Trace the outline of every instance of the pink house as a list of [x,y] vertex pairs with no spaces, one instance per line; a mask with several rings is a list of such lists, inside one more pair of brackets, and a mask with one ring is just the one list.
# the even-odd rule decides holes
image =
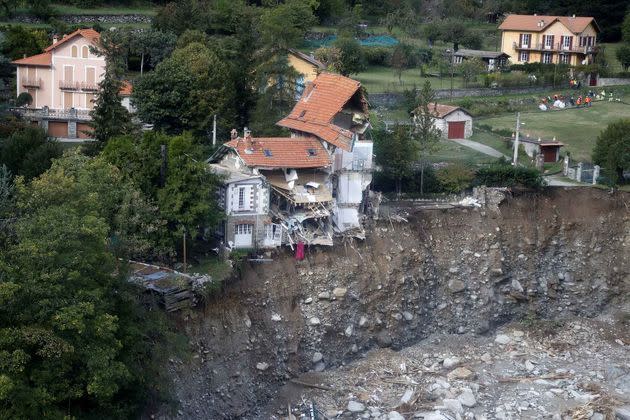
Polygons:
[[[80,29],[59,39],[55,37],[52,44],[45,49],[43,53],[17,60],[12,63],[16,65],[17,94],[28,92],[34,100],[28,108],[20,110],[24,117],[36,122],[44,128],[50,136],[61,138],[90,138],[89,112],[93,108],[98,89],[98,85],[105,75],[105,57],[93,54],[91,47],[98,47],[99,33],[92,29]],[[121,94],[124,102],[131,92],[130,85],[126,84]]]

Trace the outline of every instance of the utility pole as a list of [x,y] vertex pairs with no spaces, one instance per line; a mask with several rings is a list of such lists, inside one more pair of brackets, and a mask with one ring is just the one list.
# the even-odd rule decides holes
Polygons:
[[165,143],[160,146],[161,155],[162,163],[161,161],[160,174],[160,187],[162,188],[165,186],[167,170],[167,149]]
[[520,123],[520,112],[517,113],[517,118],[515,134],[514,147],[513,162],[513,166],[517,167],[518,151],[519,145]]
[[454,52],[456,51],[452,50],[450,56],[450,66],[451,70],[450,87],[450,97],[452,100],[453,96],[453,88],[454,68]]
[[217,133],[217,117],[216,113],[213,117],[213,124],[212,141],[213,149],[216,145]]
[[186,245],[186,232],[184,229],[183,238],[183,272],[186,273],[187,271],[187,264]]

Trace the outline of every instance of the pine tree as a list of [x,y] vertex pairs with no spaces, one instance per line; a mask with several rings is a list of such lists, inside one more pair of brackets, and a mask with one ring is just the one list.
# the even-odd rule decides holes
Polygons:
[[440,132],[435,125],[436,112],[435,93],[431,88],[430,82],[426,81],[418,95],[418,105],[415,112],[415,132],[418,145],[417,149],[421,167],[421,172],[420,193],[423,194],[424,180],[424,172],[427,162],[427,157],[433,153],[438,149],[440,136]]

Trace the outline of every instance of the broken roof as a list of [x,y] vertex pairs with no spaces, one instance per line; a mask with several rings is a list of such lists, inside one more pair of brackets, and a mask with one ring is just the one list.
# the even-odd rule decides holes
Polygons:
[[[334,118],[360,89],[361,83],[340,75],[329,73],[322,73],[310,84],[306,87],[301,97],[289,115],[277,123],[280,126],[314,135],[337,147],[351,152],[353,135],[352,131],[339,127],[332,123]],[[365,98],[361,98],[361,112],[367,113],[367,104]]]
[[592,23],[595,29],[599,32],[600,30],[596,22],[593,17],[573,17],[557,16],[535,15],[527,15],[509,14],[498,28],[502,30],[519,30],[537,32],[543,31],[556,22],[560,22],[575,34],[581,33]]
[[313,137],[275,138],[249,138],[244,139],[238,138],[224,144],[223,147],[234,150],[244,162],[247,166],[269,168],[313,168],[326,167],[331,164],[329,155],[327,151],[318,140]]

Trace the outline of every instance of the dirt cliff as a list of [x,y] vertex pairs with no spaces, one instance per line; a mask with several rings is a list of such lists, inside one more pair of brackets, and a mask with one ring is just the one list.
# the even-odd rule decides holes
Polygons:
[[388,346],[397,351],[435,333],[485,335],[508,322],[521,319],[555,319],[571,317],[592,317],[626,303],[630,286],[630,195],[591,189],[548,189],[541,193],[489,194],[487,206],[467,208],[410,212],[402,223],[385,217],[371,224],[365,241],[348,241],[333,248],[309,248],[305,261],[295,261],[288,250],[273,254],[273,262],[245,264],[240,275],[221,296],[177,320],[190,339],[191,360],[172,360],[169,368],[175,380],[174,394],[180,405],[176,418],[268,418],[269,410],[291,398],[284,393],[279,401],[278,393],[283,384],[309,370],[321,371],[352,361],[369,349]]

